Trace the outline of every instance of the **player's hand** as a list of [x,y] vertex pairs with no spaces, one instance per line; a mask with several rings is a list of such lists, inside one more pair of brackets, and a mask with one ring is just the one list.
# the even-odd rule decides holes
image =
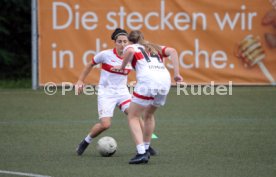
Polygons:
[[79,80],[79,82],[78,80],[76,84],[75,85],[75,90],[78,94],[78,95],[82,93],[83,92],[84,84],[85,86],[84,82]]
[[174,76],[174,81],[177,82],[182,82],[183,80],[182,76],[179,74]]

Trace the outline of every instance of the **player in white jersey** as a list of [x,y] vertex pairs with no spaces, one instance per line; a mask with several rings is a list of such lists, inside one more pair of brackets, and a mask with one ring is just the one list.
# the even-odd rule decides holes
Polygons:
[[[163,59],[164,55],[160,54],[152,55],[146,52],[146,50],[144,46],[139,44],[134,44],[126,47],[125,50],[126,51],[129,49],[134,51],[135,52],[134,56],[132,60],[132,65],[134,69],[135,67],[137,83],[134,90],[134,99],[144,96],[150,97],[152,93],[150,92],[154,92],[158,90],[163,92],[167,94],[170,88],[171,84],[171,80],[169,72],[163,63]],[[156,104],[152,98],[151,101],[144,99],[139,99],[139,103],[142,105],[146,106],[151,102],[155,105],[160,106],[158,105],[163,105],[165,104],[165,100],[161,100],[164,102],[157,103]],[[163,51],[165,51],[166,47],[163,47]]]
[[98,111],[100,122],[95,124],[91,129],[88,135],[82,141],[77,148],[76,151],[78,155],[82,155],[86,148],[91,143],[93,138],[97,137],[99,134],[108,129],[111,125],[111,120],[115,107],[118,106],[121,110],[127,114],[127,109],[131,100],[131,96],[128,90],[127,85],[127,76],[131,69],[131,67],[129,66],[125,68],[124,72],[120,73],[113,71],[112,72],[112,68],[122,64],[122,58],[121,58],[124,47],[128,44],[128,34],[124,29],[117,28],[112,34],[111,38],[115,43],[115,48],[111,49],[105,50],[99,53],[93,58],[91,63],[86,66],[80,76],[75,86],[78,87],[78,92],[81,93],[83,89],[85,79],[94,66],[98,64],[102,64],[100,79],[98,86]]
[[[163,62],[163,57],[171,57],[174,68],[174,79],[177,83],[183,80],[183,79],[179,72],[178,55],[175,49],[167,47],[162,47],[158,45],[145,41],[143,35],[140,31],[132,31],[127,39],[134,44],[127,46],[124,50],[124,60],[122,66],[117,70],[123,72],[129,62],[131,63],[136,72],[137,83],[134,90],[133,97],[130,104],[128,118],[129,125],[134,141],[136,145],[137,153],[129,162],[129,164],[134,164],[147,163],[149,159],[148,149],[150,145],[151,137],[155,127],[155,121],[154,114],[158,107],[165,105],[166,97],[169,91],[171,83],[170,75]],[[139,123],[139,120],[142,115],[144,112],[144,135]]]
[[[127,85],[127,76],[131,69],[131,66],[127,66],[122,72],[117,72],[111,69],[115,66],[121,66],[122,62],[122,57],[124,47],[128,44],[127,32],[119,28],[112,33],[111,39],[115,41],[115,48],[103,51],[99,53],[93,58],[91,63],[86,66],[80,76],[76,84],[78,88],[79,94],[82,90],[84,85],[84,81],[87,76],[94,66],[98,64],[102,64],[100,79],[98,86],[98,111],[100,122],[94,125],[91,129],[89,133],[81,142],[78,146],[76,150],[78,155],[82,155],[85,150],[92,141],[92,139],[96,137],[111,126],[111,120],[115,107],[118,106],[123,112],[128,113],[128,109],[130,102],[131,96],[128,90]],[[154,149],[150,147],[150,155],[157,155]],[[142,119],[140,119],[140,125],[143,129],[144,124]]]

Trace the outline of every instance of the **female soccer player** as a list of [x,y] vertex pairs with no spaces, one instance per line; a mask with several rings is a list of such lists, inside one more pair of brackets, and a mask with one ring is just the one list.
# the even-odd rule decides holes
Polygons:
[[[94,66],[101,63],[102,67],[100,79],[98,86],[98,111],[100,122],[95,124],[91,129],[89,133],[81,142],[78,146],[76,150],[78,155],[82,155],[85,150],[95,137],[96,137],[111,126],[111,120],[115,107],[118,106],[121,110],[127,114],[131,98],[130,94],[127,87],[127,76],[131,69],[131,66],[127,66],[122,73],[111,70],[115,66],[121,66],[122,62],[122,57],[124,47],[128,44],[128,34],[124,29],[117,28],[110,37],[115,43],[115,48],[111,49],[105,50],[99,53],[93,58],[91,63],[86,66],[80,76],[75,86],[78,87],[78,92],[81,93],[83,89],[85,79]],[[156,153],[153,148],[150,148],[150,154],[155,155]],[[140,123],[143,128],[143,122],[140,118]]]
[[[158,107],[164,105],[171,85],[171,80],[170,75],[163,62],[163,57],[171,57],[174,68],[174,79],[177,83],[183,80],[183,79],[179,72],[178,55],[175,49],[168,47],[164,47],[145,41],[143,35],[140,31],[132,31],[127,39],[134,44],[125,47],[123,56],[124,60],[121,67],[119,69],[121,72],[125,70],[128,63],[130,62],[136,71],[136,75],[137,83],[135,87],[133,95],[128,112],[128,121],[132,136],[136,145],[137,153],[129,162],[129,164],[134,164],[147,163],[149,159],[148,149],[150,145],[151,137],[155,127],[154,114]],[[144,135],[139,122],[139,120],[144,112]]]

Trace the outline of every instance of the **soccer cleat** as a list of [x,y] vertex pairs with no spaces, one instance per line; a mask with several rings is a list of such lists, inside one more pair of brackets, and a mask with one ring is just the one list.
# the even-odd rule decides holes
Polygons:
[[148,163],[149,157],[148,153],[146,152],[143,154],[139,154],[137,153],[129,162],[129,164],[137,164]]
[[84,139],[78,146],[76,150],[76,151],[79,156],[82,155],[86,148],[88,147],[89,143],[87,143]]
[[150,148],[145,151],[149,152],[150,156],[156,156],[158,153],[150,146],[148,147]]

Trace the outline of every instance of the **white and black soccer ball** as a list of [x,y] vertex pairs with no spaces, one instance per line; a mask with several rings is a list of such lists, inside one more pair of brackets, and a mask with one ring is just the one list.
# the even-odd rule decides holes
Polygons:
[[107,136],[100,138],[97,143],[97,148],[98,152],[102,155],[100,156],[109,157],[111,156],[116,152],[117,148],[117,143],[115,139],[111,137]]

